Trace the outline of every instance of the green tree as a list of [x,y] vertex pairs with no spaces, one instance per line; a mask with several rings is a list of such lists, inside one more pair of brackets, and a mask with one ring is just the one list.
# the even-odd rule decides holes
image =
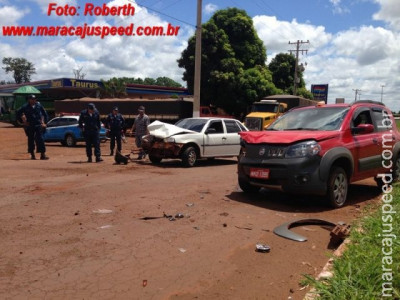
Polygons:
[[[265,64],[266,58],[266,50],[262,42],[258,37],[253,25],[252,20],[245,11],[234,8],[217,11],[202,27],[202,54],[201,77],[201,105],[214,105],[222,108],[229,113],[239,114],[247,111],[247,107],[254,101],[277,91],[272,83],[272,77]],[[195,35],[189,39],[187,48],[183,51],[178,62],[179,67],[184,68],[183,79],[187,84],[190,93],[193,93],[195,56]],[[259,82],[266,86],[258,86]]]
[[302,97],[305,98],[310,99],[314,99],[313,94],[312,95],[311,91],[308,90],[304,87],[302,87],[297,89],[297,95]]
[[117,78],[115,77],[113,78],[108,80],[120,81],[124,83],[125,84],[134,84],[153,85],[169,87],[182,87],[182,85],[170,78],[166,77],[161,77],[155,78],[157,79],[147,77],[144,79],[140,78],[128,77],[121,77]]
[[104,88],[100,90],[103,98],[107,97],[114,98],[120,98],[127,95],[126,90],[126,85],[123,79],[117,78],[114,77],[106,81],[104,80],[100,80],[103,84]]
[[[276,87],[282,90],[284,94],[293,94],[293,90],[295,69],[296,60],[293,55],[284,53],[280,53],[273,58],[268,66],[269,69],[272,73],[272,80]],[[307,91],[305,88],[305,82],[303,78],[303,71],[299,66],[298,71],[298,76],[299,82],[297,88],[297,95],[307,98],[313,99],[305,96],[307,95],[312,96],[311,92]]]
[[20,58],[4,57],[2,61],[3,65],[5,65],[4,69],[6,73],[10,73],[11,72],[13,73],[13,77],[15,81],[17,84],[25,82],[30,82],[31,78],[32,75],[36,73],[35,67],[32,63],[28,61],[24,58]]
[[170,78],[166,77],[158,77],[156,80],[156,84],[157,86],[172,87],[182,88],[182,85],[179,83],[175,81]]
[[150,78],[148,77],[144,79],[139,78],[121,77],[114,77],[107,80],[101,80],[104,86],[101,90],[102,97],[120,98],[127,96],[126,89],[126,84],[134,84],[153,85],[169,87],[182,87],[182,85],[167,77],[159,77],[156,79]]

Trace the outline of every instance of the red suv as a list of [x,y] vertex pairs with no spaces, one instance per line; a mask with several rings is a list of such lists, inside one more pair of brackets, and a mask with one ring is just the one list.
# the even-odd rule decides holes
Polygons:
[[239,185],[243,191],[248,193],[257,192],[263,187],[279,189],[286,192],[320,195],[326,195],[329,202],[333,207],[342,207],[346,200],[349,183],[372,177],[376,180],[379,186],[398,179],[400,171],[400,135],[391,112],[382,103],[366,100],[350,104],[320,105],[293,109],[271,124],[266,131],[240,132],[241,139],[242,153],[238,163],[238,179]]

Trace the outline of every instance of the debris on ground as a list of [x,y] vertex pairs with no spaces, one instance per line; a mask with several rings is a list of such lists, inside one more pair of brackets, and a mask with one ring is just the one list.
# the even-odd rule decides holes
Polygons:
[[282,237],[296,241],[301,242],[307,241],[307,238],[291,231],[290,230],[291,228],[303,225],[323,225],[333,227],[337,226],[336,225],[336,224],[325,220],[317,219],[300,219],[302,220],[297,220],[285,223],[279,226],[274,229],[274,233]]
[[337,225],[333,228],[331,232],[330,231],[331,241],[334,243],[338,243],[342,242],[345,238],[349,236],[350,232],[350,225],[343,224],[341,225]]
[[270,252],[270,247],[268,245],[262,244],[256,244],[256,251],[259,252],[265,253]]

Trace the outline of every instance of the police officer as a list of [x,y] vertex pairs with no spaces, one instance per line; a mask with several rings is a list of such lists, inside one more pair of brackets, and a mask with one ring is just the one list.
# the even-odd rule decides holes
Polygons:
[[87,162],[92,162],[92,148],[94,145],[94,153],[96,158],[96,162],[100,162],[104,160],[101,158],[100,145],[100,134],[99,134],[101,126],[100,116],[98,111],[93,103],[89,103],[86,109],[82,110],[80,114],[78,126],[83,130],[83,134],[86,144],[86,153],[88,158]]
[[120,114],[117,106],[115,106],[112,111],[107,117],[106,121],[107,127],[110,131],[109,133],[110,139],[110,156],[114,155],[115,141],[117,142],[117,151],[121,153],[122,145],[121,147],[122,131],[125,126],[125,121],[122,115]]
[[28,98],[28,103],[24,104],[21,108],[17,110],[16,117],[18,121],[24,124],[25,128],[25,132],[28,138],[28,151],[31,155],[31,159],[34,160],[36,159],[35,154],[35,143],[36,145],[36,150],[41,153],[40,160],[46,160],[50,158],[45,155],[46,150],[45,143],[44,144],[43,134],[45,130],[47,121],[48,121],[48,116],[42,105],[38,102],[35,95],[29,95]]

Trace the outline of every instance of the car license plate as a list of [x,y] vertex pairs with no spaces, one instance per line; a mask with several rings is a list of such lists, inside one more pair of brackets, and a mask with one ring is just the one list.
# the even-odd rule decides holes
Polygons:
[[255,178],[264,179],[268,179],[269,177],[270,171],[271,170],[267,169],[251,168],[250,171],[250,177]]

